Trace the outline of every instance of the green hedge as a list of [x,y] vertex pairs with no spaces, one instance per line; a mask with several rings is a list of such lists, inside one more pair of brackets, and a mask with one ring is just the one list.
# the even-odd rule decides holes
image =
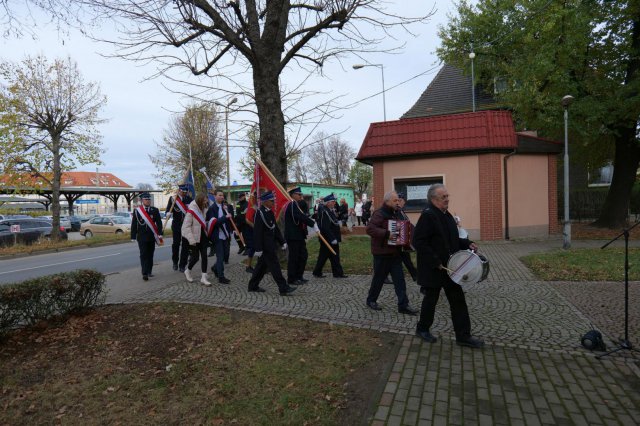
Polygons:
[[106,296],[104,286],[105,276],[97,271],[89,270],[77,270],[77,271],[58,274],[41,277],[14,284],[0,286],[0,337],[19,326],[27,326],[56,317],[79,312],[97,305],[103,303]]

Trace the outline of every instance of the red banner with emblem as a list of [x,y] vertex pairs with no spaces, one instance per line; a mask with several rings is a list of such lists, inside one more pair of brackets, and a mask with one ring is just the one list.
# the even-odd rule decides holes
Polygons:
[[285,206],[291,199],[288,194],[266,166],[260,160],[256,160],[254,172],[254,180],[251,188],[251,192],[248,201],[248,206],[245,218],[248,223],[253,224],[255,214],[260,205],[260,196],[268,191],[272,191],[275,197],[273,209],[276,218],[278,219]]

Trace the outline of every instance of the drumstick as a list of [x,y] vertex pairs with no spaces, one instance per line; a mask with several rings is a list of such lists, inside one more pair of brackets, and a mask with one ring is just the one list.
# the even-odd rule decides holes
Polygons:
[[[452,274],[458,273],[456,272],[458,271],[454,271],[441,265],[441,268]],[[462,279],[465,280],[469,277],[466,274],[462,276]]]

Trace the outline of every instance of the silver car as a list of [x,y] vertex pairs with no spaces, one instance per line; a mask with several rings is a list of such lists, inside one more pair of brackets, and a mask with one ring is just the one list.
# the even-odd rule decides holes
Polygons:
[[[60,219],[60,227],[64,228],[65,232],[70,232],[72,227],[71,222],[67,217],[61,216]],[[53,216],[40,216],[40,218],[45,219],[51,222],[53,221]]]

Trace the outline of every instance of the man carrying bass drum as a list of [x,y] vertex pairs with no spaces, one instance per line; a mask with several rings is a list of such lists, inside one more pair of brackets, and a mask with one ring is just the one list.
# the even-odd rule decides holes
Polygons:
[[424,294],[419,321],[416,330],[416,334],[429,343],[434,343],[438,339],[429,332],[434,320],[435,311],[441,289],[443,289],[450,305],[452,319],[458,345],[479,348],[484,347],[484,342],[471,336],[471,324],[467,305],[462,287],[450,279],[445,268],[449,257],[457,251],[466,249],[477,250],[477,245],[468,239],[459,237],[457,225],[455,220],[448,210],[449,202],[449,195],[445,186],[441,184],[434,184],[429,187],[427,195],[428,202],[427,206],[423,211],[416,225],[413,237],[413,245],[417,252],[418,278],[418,284],[424,288]]

